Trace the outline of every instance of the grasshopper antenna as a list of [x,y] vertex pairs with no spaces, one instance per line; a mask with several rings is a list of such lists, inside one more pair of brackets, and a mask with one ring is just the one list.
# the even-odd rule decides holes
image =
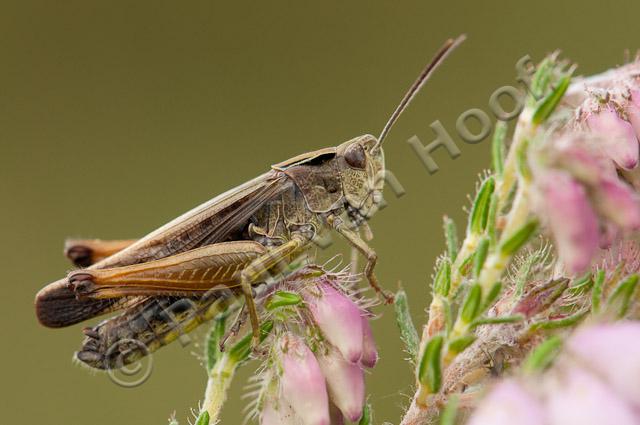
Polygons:
[[378,138],[378,141],[374,147],[375,150],[380,146],[397,120],[409,105],[425,83],[430,77],[434,70],[443,62],[446,57],[467,38],[464,34],[454,39],[448,39],[426,67],[425,67],[416,80],[410,87],[388,120]]

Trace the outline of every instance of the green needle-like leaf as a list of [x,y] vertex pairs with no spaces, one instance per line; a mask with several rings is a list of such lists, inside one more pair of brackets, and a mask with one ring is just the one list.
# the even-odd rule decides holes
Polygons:
[[562,339],[558,336],[553,336],[543,342],[534,349],[525,360],[523,366],[524,371],[529,374],[544,370],[553,362],[559,352],[562,345]]
[[441,385],[442,375],[442,351],[444,340],[443,335],[438,335],[431,338],[426,345],[419,362],[417,374],[418,380],[423,387],[427,389],[430,394],[433,394],[439,391]]
[[433,290],[434,294],[441,296],[444,298],[448,297],[450,289],[451,283],[451,264],[448,258],[442,258],[438,263],[436,274],[434,278],[433,286]]
[[481,313],[486,312],[493,304],[497,300],[502,290],[502,282],[496,282],[491,288],[489,292],[483,301],[481,309]]
[[553,112],[559,103],[569,86],[571,81],[571,73],[563,76],[552,90],[540,103],[533,114],[532,121],[535,126],[545,121]]
[[480,312],[480,307],[482,303],[482,290],[479,284],[476,283],[471,286],[468,291],[465,298],[461,311],[460,316],[463,322],[470,323],[477,317]]
[[451,305],[447,299],[443,299],[442,301],[445,318],[445,328],[447,332],[450,332],[453,326],[453,313],[451,307]]
[[457,338],[450,342],[448,346],[449,351],[455,354],[461,353],[463,351],[474,342],[478,338],[474,335],[466,335]]
[[456,422],[458,403],[459,400],[457,395],[453,394],[449,398],[443,411],[441,411],[439,425],[455,425]]
[[266,309],[270,311],[282,307],[287,306],[298,305],[303,301],[301,296],[295,293],[283,291],[276,291],[269,299],[266,304]]
[[571,285],[568,289],[571,295],[576,297],[581,296],[587,293],[592,287],[594,282],[593,281],[591,273],[590,272],[574,280]]
[[531,100],[534,104],[538,100],[542,99],[547,88],[551,75],[555,61],[552,57],[546,56],[548,57],[544,58],[538,66],[534,75],[531,82]]
[[208,412],[206,411],[202,411],[198,417],[196,422],[195,425],[209,425],[210,417]]
[[482,270],[487,257],[488,252],[490,243],[489,237],[483,237],[478,244],[474,258],[474,262],[473,275],[476,280],[478,278]]
[[562,319],[550,320],[533,324],[531,327],[532,330],[539,330],[537,329],[550,330],[564,328],[568,327],[572,327],[584,319],[587,315],[589,311],[585,310]]
[[514,280],[514,288],[513,299],[517,300],[523,295],[525,286],[529,279],[531,273],[534,269],[535,266],[543,265],[547,260],[549,253],[549,251],[546,246],[527,253],[526,254],[521,261]]
[[417,355],[419,343],[419,337],[416,329],[413,323],[410,313],[406,294],[403,290],[399,290],[396,294],[394,300],[394,309],[396,317],[396,322],[400,331],[401,339],[405,345],[406,350],[414,361]]
[[516,163],[516,167],[519,174],[526,181],[531,181],[531,172],[528,161],[529,153],[529,139],[523,139],[521,143],[517,147],[515,153]]
[[498,120],[495,125],[494,130],[494,134],[492,140],[492,165],[497,177],[501,179],[504,170],[505,154],[505,146],[507,130],[508,127],[506,122]]
[[[229,357],[235,361],[239,364],[247,360],[251,352],[251,346],[252,334],[248,333],[229,350]],[[266,321],[261,324],[260,329],[260,342],[264,341],[269,334],[273,328],[274,323],[271,321]]]
[[446,242],[447,248],[448,256],[451,262],[454,262],[457,256],[458,250],[458,241],[457,228],[454,221],[450,217],[445,216],[443,220],[443,224]]
[[490,202],[487,220],[486,232],[489,238],[490,242],[490,247],[494,247],[497,242],[497,234],[496,229],[499,204],[499,199],[498,195],[495,191],[492,195]]
[[370,404],[366,403],[363,410],[362,416],[358,423],[358,425],[371,425],[372,423],[372,409]]
[[493,176],[488,176],[482,183],[478,191],[470,212],[468,231],[471,233],[479,235],[483,233],[486,227],[491,197],[495,188],[495,180]]
[[516,323],[524,320],[524,317],[521,315],[512,315],[508,316],[488,317],[479,318],[473,321],[471,325],[472,329],[478,326],[485,325],[494,325],[501,324]]
[[225,334],[227,314],[220,314],[215,320],[207,337],[205,349],[206,365],[207,372],[209,373],[220,358],[222,354],[220,350],[220,343]]
[[614,312],[617,318],[623,318],[626,314],[629,308],[634,293],[638,283],[639,278],[637,274],[634,274],[629,276],[616,287],[609,298],[608,303],[608,310]]
[[591,297],[592,305],[592,311],[594,314],[598,314],[600,310],[601,301],[602,297],[603,285],[606,277],[604,269],[600,269],[596,274],[594,281],[594,284],[592,290],[592,299]]
[[506,256],[513,256],[520,248],[526,244],[535,233],[538,227],[538,220],[531,220],[511,235],[501,244],[500,249],[501,253]]

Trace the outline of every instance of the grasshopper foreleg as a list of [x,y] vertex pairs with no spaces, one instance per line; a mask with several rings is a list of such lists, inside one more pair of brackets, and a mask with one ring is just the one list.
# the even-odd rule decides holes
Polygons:
[[374,272],[374,270],[378,257],[376,253],[356,232],[352,230],[338,217],[332,215],[328,217],[328,222],[341,236],[345,238],[350,245],[356,249],[366,258],[367,262],[365,266],[364,273],[370,285],[376,292],[378,294],[384,298],[387,303],[393,303],[394,297],[392,294],[387,293],[379,284]]

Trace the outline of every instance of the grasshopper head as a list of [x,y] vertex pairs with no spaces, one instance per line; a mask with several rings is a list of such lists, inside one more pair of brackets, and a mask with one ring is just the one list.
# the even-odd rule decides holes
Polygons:
[[384,184],[384,154],[375,137],[371,135],[363,135],[350,140],[339,145],[336,152],[340,165],[341,177],[345,198],[349,206],[363,218],[369,218],[376,212],[381,201]]
[[343,143],[336,148],[336,156],[340,170],[344,196],[349,207],[350,214],[357,219],[365,219],[371,217],[378,209],[382,201],[382,195],[385,179],[385,168],[383,151],[381,146],[390,130],[434,71],[455,47],[464,41],[466,36],[462,35],[455,39],[449,39],[445,43],[423,70],[415,81],[409,88],[383,128],[378,138],[371,135],[363,135]]

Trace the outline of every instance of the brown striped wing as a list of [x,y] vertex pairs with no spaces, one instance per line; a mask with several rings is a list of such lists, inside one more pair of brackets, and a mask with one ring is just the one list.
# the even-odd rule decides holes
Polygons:
[[[191,250],[207,244],[213,244],[223,241],[235,230],[246,223],[249,217],[271,199],[289,188],[292,183],[282,173],[272,170],[248,182],[218,196],[175,219],[121,251],[85,269],[96,270],[138,264],[156,260]],[[145,300],[138,296],[107,299],[94,299],[90,298],[76,299],[76,294],[68,288],[67,278],[63,278],[48,285],[36,295],[35,304],[37,317],[41,324],[50,327],[65,327],[104,314],[133,306]]]

